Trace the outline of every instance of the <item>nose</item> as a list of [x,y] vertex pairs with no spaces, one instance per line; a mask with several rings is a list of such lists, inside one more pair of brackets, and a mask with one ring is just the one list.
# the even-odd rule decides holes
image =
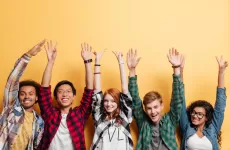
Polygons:
[[109,107],[111,104],[111,102],[109,100],[107,104]]
[[154,114],[155,112],[155,110],[153,109],[151,109],[151,113]]
[[25,98],[29,98],[29,94],[25,94]]
[[63,96],[66,96],[67,95],[67,91],[63,91]]

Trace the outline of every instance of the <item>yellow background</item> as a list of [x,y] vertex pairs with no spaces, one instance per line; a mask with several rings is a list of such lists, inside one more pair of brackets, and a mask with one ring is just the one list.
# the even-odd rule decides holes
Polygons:
[[[108,49],[101,60],[102,84],[104,90],[108,88],[115,87],[120,89],[120,84],[118,64],[111,50],[121,51],[125,54],[129,48],[133,48],[138,49],[138,53],[142,58],[137,69],[140,92],[141,97],[150,90],[157,90],[162,94],[165,106],[164,111],[168,111],[171,91],[172,73],[172,69],[166,57],[169,48],[176,47],[180,52],[185,54],[186,58],[185,71],[185,87],[187,104],[194,100],[203,99],[207,100],[214,104],[217,84],[217,75],[218,69],[215,56],[224,55],[224,58],[230,61],[229,41],[229,13],[230,5],[228,0],[200,0],[186,1],[182,0],[166,1],[157,1],[153,0],[139,1],[135,0],[93,1],[86,0],[82,1],[72,0],[36,0],[2,0],[0,7],[0,52],[1,67],[0,82],[0,97],[3,97],[3,92],[6,80],[16,60],[34,45],[43,39],[51,39],[58,42],[58,54],[53,73],[51,85],[55,86],[58,81],[65,79],[72,81],[75,85],[77,90],[77,96],[74,106],[78,105],[85,85],[84,80],[84,65],[80,53],[80,43],[87,42],[92,46],[94,50],[100,51],[106,48]],[[21,79],[33,79],[40,82],[47,61],[45,52],[44,50],[31,60]],[[230,136],[230,109],[228,105],[225,114],[225,119],[222,128],[222,150],[230,150],[229,138]],[[93,135],[93,122],[91,116],[86,125],[85,132],[87,149],[89,149]],[[227,94],[229,97],[230,81],[230,67],[226,72],[226,82]],[[137,129],[134,121],[131,126],[134,143],[136,144],[137,138]],[[35,109],[39,111],[38,105]]]

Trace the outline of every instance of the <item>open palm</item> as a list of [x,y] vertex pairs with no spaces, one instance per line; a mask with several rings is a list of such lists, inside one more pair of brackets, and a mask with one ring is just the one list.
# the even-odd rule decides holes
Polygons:
[[169,50],[169,54],[167,56],[169,61],[173,66],[177,66],[181,65],[182,60],[181,62],[182,57],[181,56],[177,51],[177,50],[173,48]]
[[39,43],[37,44],[27,52],[27,55],[31,57],[32,56],[38,55],[36,54],[41,51],[42,46],[44,45],[46,40],[45,39],[43,40]]
[[81,44],[82,52],[81,50],[81,55],[84,61],[91,59],[92,59],[92,47],[88,45],[90,44],[85,43],[83,44]]
[[137,60],[137,52],[135,49],[135,53],[132,49],[128,51],[127,56],[127,65],[129,69],[130,70],[136,67],[138,64],[141,58],[140,56]]
[[48,42],[47,41],[47,46],[44,46],[44,47],[46,51],[48,61],[54,61],[56,57],[57,53],[56,46],[57,48],[57,42],[54,46],[52,43],[52,41]]
[[216,57],[216,59],[218,63],[219,67],[219,71],[224,72],[227,66],[228,66],[228,62],[224,60],[223,56],[219,57],[221,58]]

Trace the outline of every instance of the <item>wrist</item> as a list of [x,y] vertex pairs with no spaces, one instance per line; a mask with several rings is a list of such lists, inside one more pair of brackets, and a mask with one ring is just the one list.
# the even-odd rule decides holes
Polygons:
[[25,52],[25,55],[31,58],[33,56],[31,54],[27,52],[26,54]]
[[95,64],[100,64],[100,60],[96,59],[95,60]]
[[172,64],[172,68],[180,68],[180,65],[176,65]]
[[219,70],[218,74],[220,75],[224,75],[224,70]]
[[129,68],[130,72],[135,72],[135,67],[131,67],[133,68]]
[[87,63],[91,63],[92,61],[92,59],[86,59],[88,60],[84,60],[85,65]]

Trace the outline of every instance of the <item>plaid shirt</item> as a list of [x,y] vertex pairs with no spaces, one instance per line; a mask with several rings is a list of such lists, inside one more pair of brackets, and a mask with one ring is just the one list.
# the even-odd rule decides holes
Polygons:
[[[20,102],[18,98],[19,84],[19,80],[25,69],[30,59],[30,57],[23,55],[16,63],[13,70],[12,71],[8,78],[5,88],[4,93],[3,106],[3,110],[0,116],[0,149],[4,150],[8,150],[15,140],[20,128],[24,122],[24,116],[25,118],[24,111],[25,111],[21,105],[20,106]],[[40,141],[41,137],[43,131],[44,123],[41,117],[34,111],[33,110],[34,116],[33,127],[32,136],[31,136],[28,144],[27,149],[28,150],[36,149]]]
[[[102,91],[99,92],[93,95],[92,111],[93,119],[94,119],[95,133],[93,138],[93,142],[91,146],[91,150],[101,150],[102,144],[102,136],[105,130],[107,130],[111,125],[110,121],[109,120],[105,120],[106,117],[104,113],[103,112],[103,108],[101,107],[103,102],[103,95]],[[125,94],[121,93],[120,98],[120,112],[119,116],[122,121],[121,127],[120,125],[119,127],[120,129],[126,136],[127,141],[126,146],[127,150],[131,150],[133,149],[133,145],[132,138],[130,132],[130,124],[132,121],[132,99],[130,95],[131,94]]]
[[[82,100],[81,101],[81,105],[72,109],[73,108],[70,109],[66,120],[70,135],[71,135],[74,146],[76,150],[85,150],[84,126],[86,121],[90,115],[91,111],[92,98],[93,90],[87,89],[85,88]],[[58,129],[62,119],[61,112],[59,109],[52,106],[51,87],[51,86],[47,87],[41,87],[40,92],[41,100],[39,100],[39,105],[41,110],[41,114],[45,122],[45,125],[44,134],[42,138],[41,144],[39,145],[39,149],[43,150],[47,150],[50,146],[51,142],[55,135]]]
[[[177,150],[178,148],[175,137],[176,127],[178,123],[180,118],[182,105],[184,97],[184,86],[180,79],[180,76],[173,75],[173,86],[172,97],[170,105],[170,111],[163,116],[160,121],[160,135],[163,141],[167,147],[171,150]],[[138,141],[136,149],[139,150],[148,150],[151,143],[153,130],[153,126],[152,122],[145,112],[144,111],[142,104],[142,102],[139,96],[138,88],[137,83],[137,77],[130,77],[129,80],[129,90],[131,95],[133,99],[133,111],[134,117],[136,120],[137,125],[139,132],[139,134]]]

